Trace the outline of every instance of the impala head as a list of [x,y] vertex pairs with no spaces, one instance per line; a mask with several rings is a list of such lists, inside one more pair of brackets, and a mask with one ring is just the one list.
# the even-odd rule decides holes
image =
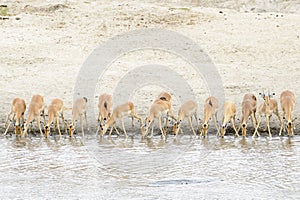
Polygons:
[[177,135],[179,131],[180,123],[181,125],[182,120],[178,120],[180,121],[175,122],[173,126],[174,135]]
[[242,123],[241,127],[242,125],[242,136],[245,137],[246,137],[246,133],[247,123],[245,122],[243,123]]
[[266,106],[269,106],[270,104],[270,99],[274,97],[273,96],[276,94],[274,93],[270,93],[269,90],[267,95],[263,92],[264,93],[259,93],[259,94],[264,100]]
[[[108,127],[108,126],[106,123],[104,126],[100,125],[101,132],[101,136],[104,136],[107,131]],[[111,126],[111,128],[112,128],[112,127]]]
[[288,121],[286,126],[287,128],[288,135],[291,136],[293,132],[292,128],[293,130],[293,125],[292,121]]
[[75,127],[74,122],[70,122],[69,127],[68,125],[69,129],[69,133],[70,137],[72,137],[75,130]]
[[144,125],[146,129],[149,128],[150,124],[151,124],[152,120],[150,116],[150,115],[146,117],[145,120],[145,125]]
[[289,136],[293,135],[293,133],[294,123],[293,123],[297,118],[292,119],[294,120],[288,120],[287,123],[286,128],[287,126],[288,134]]
[[146,135],[146,129],[147,131],[146,125],[142,125],[141,130],[142,134],[142,138],[144,138]]
[[207,133],[207,131],[209,126],[207,122],[204,122],[202,126],[204,137]]
[[226,132],[226,130],[228,123],[224,123],[223,125],[222,123],[221,130],[221,134],[222,138],[223,138]]
[[44,126],[45,136],[47,138],[48,138],[50,131],[50,127],[51,126],[48,125]]
[[106,108],[106,109],[102,110],[102,120],[104,126],[108,120],[109,119],[111,114],[109,110],[107,110],[107,105],[106,101],[104,104],[104,105]]
[[153,121],[151,117],[151,115],[150,115],[145,118],[145,123],[144,125],[141,121],[142,126],[141,127],[142,135],[143,139],[147,134],[147,133],[152,121]]

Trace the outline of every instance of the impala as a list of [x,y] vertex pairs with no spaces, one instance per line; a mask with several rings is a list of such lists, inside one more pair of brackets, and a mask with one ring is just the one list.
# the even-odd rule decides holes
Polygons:
[[247,125],[247,121],[249,117],[251,117],[252,123],[254,128],[256,128],[256,115],[255,117],[256,109],[257,99],[254,94],[245,94],[242,103],[242,119],[241,123],[242,131],[242,136],[245,137],[246,137]]
[[[14,122],[15,117],[16,119],[16,121],[14,125],[15,129],[15,133],[17,137],[19,131],[21,136],[22,134],[21,121],[21,119],[23,124],[24,122],[24,115],[26,108],[26,104],[24,100],[20,98],[16,98],[14,99],[13,99],[10,112],[8,114],[5,122],[5,126],[6,130],[4,134],[5,135],[6,135],[9,128],[11,124],[11,122]],[[9,122],[8,126],[7,127],[8,120]]]
[[110,116],[111,116],[112,101],[112,96],[106,93],[99,96],[98,110],[99,110],[98,120],[101,125],[105,125],[105,124]]
[[110,135],[111,135],[113,128],[114,128],[119,136],[119,133],[115,126],[116,121],[118,118],[121,122],[124,133],[127,138],[128,136],[126,130],[125,131],[124,119],[123,119],[125,115],[130,115],[132,119],[132,127],[134,124],[134,118],[139,119],[137,120],[141,122],[141,117],[137,115],[135,111],[135,107],[133,103],[131,102],[127,102],[127,103],[120,105],[115,108],[114,108],[113,112],[111,116],[108,120],[106,124],[102,127],[102,131],[101,136],[102,136],[106,133],[108,128],[111,127],[109,134]]
[[75,130],[75,124],[77,121],[79,117],[80,119],[81,126],[82,132],[82,139],[83,137],[84,139],[83,117],[85,120],[85,121],[87,129],[88,129],[88,124],[86,115],[87,105],[87,98],[85,97],[81,98],[80,98],[75,101],[72,108],[72,119],[70,124],[69,125],[69,131],[70,137],[72,137]]
[[288,122],[287,123],[287,125],[288,135],[291,136],[294,134],[293,127],[294,129],[293,121],[296,119],[292,119],[292,112],[294,108],[295,102],[295,97],[294,93],[288,90],[284,91],[283,91],[280,96],[280,100],[283,113],[282,112],[281,126],[279,134],[280,136],[282,132],[282,130],[284,127],[284,121]]
[[259,137],[260,135],[258,129],[261,122],[261,119],[264,115],[266,118],[266,123],[270,139],[272,136],[270,129],[270,119],[273,113],[277,116],[281,125],[281,119],[278,110],[278,104],[276,100],[272,98],[275,93],[270,94],[269,91],[267,95],[266,95],[263,93],[259,93],[259,94],[264,100],[265,101],[261,103],[258,110],[259,116],[258,114],[257,124],[253,137],[255,137],[256,133]]
[[43,96],[42,96],[38,94],[33,96],[29,105],[28,112],[28,116],[26,121],[24,125],[24,135],[27,135],[27,132],[29,124],[34,120],[36,120],[38,125],[39,130],[42,137],[43,133],[41,127],[40,117],[41,113],[44,119],[44,124],[46,120],[45,119],[44,108],[45,110],[44,100]]
[[219,135],[219,127],[217,121],[218,104],[218,100],[215,97],[211,96],[212,97],[208,97],[205,101],[204,108],[204,122],[202,125],[202,130],[200,136],[206,137],[207,135],[207,131],[209,127],[208,123],[212,116],[217,130],[217,135]]
[[177,135],[181,127],[182,122],[184,118],[187,118],[189,121],[190,127],[195,137],[196,135],[196,133],[192,125],[192,119],[193,115],[196,121],[198,126],[197,127],[199,126],[199,122],[197,119],[197,103],[191,100],[185,102],[180,108],[178,112],[178,117],[177,122],[173,125],[174,134]]
[[66,108],[63,106],[63,102],[61,99],[55,98],[48,107],[47,109],[48,111],[48,118],[49,116],[48,122],[44,127],[45,132],[45,136],[47,139],[50,132],[50,125],[54,122],[55,122],[55,126],[58,130],[60,138],[61,138],[61,133],[59,125],[59,116],[61,116],[63,124],[64,124],[65,132],[67,132],[67,126],[64,118],[63,113]]
[[235,125],[236,110],[236,106],[234,102],[228,101],[227,100],[224,104],[223,109],[223,117],[221,131],[221,136],[224,137],[226,132],[226,128],[227,128],[229,122],[231,122],[233,128],[235,132],[235,136],[239,137],[239,135]]
[[165,114],[170,115],[175,121],[176,119],[176,118],[173,113],[171,105],[172,104],[168,101],[160,99],[158,99],[154,101],[150,108],[149,113],[145,120],[145,125],[142,126],[142,136],[143,138],[147,136],[150,125],[152,126],[151,138],[153,135],[154,119],[157,118],[158,120],[160,130],[164,139],[165,139],[166,134],[162,127],[162,116]]

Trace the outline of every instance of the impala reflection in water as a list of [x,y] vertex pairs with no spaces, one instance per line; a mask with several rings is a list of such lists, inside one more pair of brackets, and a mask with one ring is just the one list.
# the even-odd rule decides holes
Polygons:
[[215,133],[209,134],[208,138],[202,139],[196,138],[192,135],[186,135],[178,134],[177,139],[169,134],[165,143],[158,134],[151,139],[144,139],[137,133],[128,132],[129,138],[119,137],[114,136],[95,139],[94,134],[87,135],[83,146],[79,137],[71,139],[67,137],[56,141],[51,136],[48,140],[35,137],[23,139],[17,139],[13,136],[0,139],[1,144],[0,148],[0,174],[1,178],[0,193],[1,199],[129,199],[234,199],[276,199],[299,198],[300,194],[299,186],[300,178],[300,139],[298,135],[291,138],[274,136],[272,140],[262,137],[253,140],[250,136],[246,139],[232,137],[233,134],[222,139],[215,137]]

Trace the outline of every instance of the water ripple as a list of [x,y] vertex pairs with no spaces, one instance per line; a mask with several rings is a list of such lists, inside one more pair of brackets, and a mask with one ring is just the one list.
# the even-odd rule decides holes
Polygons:
[[271,140],[267,138],[254,139],[250,138],[243,139],[228,136],[222,139],[212,136],[206,139],[202,139],[185,136],[177,138],[170,136],[165,142],[158,136],[152,139],[141,140],[139,137],[126,139],[113,137],[99,140],[92,137],[86,139],[85,144],[79,139],[70,140],[65,137],[62,141],[48,140],[36,138],[19,140],[12,137],[0,138],[0,199],[7,199],[63,199],[114,199],[119,198],[126,199],[170,199],[177,196],[190,199],[197,197],[201,198],[232,199],[266,199],[271,197],[275,199],[292,198],[298,198],[300,193],[299,185],[300,181],[300,137],[286,138],[275,137]]

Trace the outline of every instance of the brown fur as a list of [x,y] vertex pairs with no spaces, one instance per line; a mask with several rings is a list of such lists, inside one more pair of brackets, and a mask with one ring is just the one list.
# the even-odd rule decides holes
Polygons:
[[[18,135],[19,131],[21,136],[22,134],[21,121],[21,119],[23,124],[24,122],[24,115],[26,108],[26,104],[24,100],[20,98],[15,98],[12,102],[11,110],[10,111],[7,116],[5,123],[5,126],[6,130],[4,134],[5,136],[7,133],[8,129],[10,126],[11,122],[13,122],[16,117],[15,128],[15,134]],[[11,117],[11,121],[10,121],[8,126],[7,127],[7,123],[10,117]]]
[[217,135],[219,135],[219,127],[217,123],[217,119],[218,105],[218,101],[215,97],[211,96],[212,97],[208,97],[205,101],[204,108],[204,121],[202,125],[202,129],[200,137],[201,136],[205,137],[207,136],[207,132],[209,127],[208,123],[211,117],[213,117],[214,121],[217,131]]
[[25,124],[24,125],[24,135],[27,135],[27,132],[29,124],[30,123],[34,120],[37,120],[37,122],[40,132],[40,133],[42,137],[43,133],[41,129],[40,118],[40,114],[42,114],[44,119],[44,124],[46,120],[45,121],[44,108],[45,110],[44,100],[43,96],[37,94],[33,96],[29,105],[28,112],[28,116]]
[[72,112],[72,120],[70,124],[69,125],[69,130],[70,138],[71,136],[72,138],[75,127],[75,122],[80,118],[81,127],[82,131],[82,138],[84,138],[83,118],[84,116],[85,120],[87,129],[89,129],[86,115],[87,105],[87,99],[84,97],[76,100],[73,105]]
[[256,127],[256,115],[255,117],[256,110],[257,100],[254,94],[245,94],[242,103],[242,119],[241,123],[242,129],[242,136],[245,137],[246,137],[247,123],[248,118],[251,116],[251,118],[254,128]]
[[105,94],[100,95],[99,98],[98,108],[99,112],[98,119],[100,123],[100,125],[105,125],[106,121],[107,121],[111,114],[111,109],[113,104],[112,100],[112,96],[108,94],[105,93]]
[[281,119],[279,115],[278,108],[278,104],[276,100],[270,98],[270,94],[266,95],[263,92],[262,96],[263,95],[264,102],[261,103],[258,110],[259,114],[255,131],[253,135],[254,138],[256,134],[259,136],[260,136],[258,129],[261,122],[261,117],[264,116],[266,117],[266,124],[268,129],[269,137],[273,137],[272,136],[270,129],[270,117],[271,117],[273,113],[277,116],[281,124]]
[[197,117],[197,103],[191,100],[190,100],[186,102],[185,102],[180,108],[178,112],[178,117],[177,122],[173,125],[174,134],[177,135],[180,129],[181,125],[183,119],[186,118],[189,120],[190,126],[191,129],[194,134],[195,137],[196,135],[196,133],[192,125],[192,119],[193,115],[196,121],[198,126],[199,126],[199,123]]
[[44,127],[45,132],[45,136],[47,139],[50,132],[50,126],[52,123],[54,121],[58,130],[60,138],[61,138],[61,133],[59,125],[59,115],[61,115],[62,121],[64,125],[66,133],[67,131],[67,126],[64,120],[63,112],[64,110],[63,102],[62,100],[57,98],[58,99],[54,99],[48,107],[47,109],[48,111],[48,122]]
[[287,125],[288,135],[291,136],[294,134],[293,129],[294,128],[292,116],[292,112],[294,108],[295,102],[295,97],[294,93],[288,90],[281,92],[280,100],[283,113],[282,112],[281,126],[279,135],[281,135],[283,127],[284,127],[284,119],[283,121],[284,117],[287,122]]
[[162,121],[161,117],[164,113],[168,113],[166,114],[169,115],[174,119],[176,120],[176,118],[172,110],[171,102],[159,99],[158,99],[154,101],[150,108],[148,116],[146,118],[145,122],[145,126],[142,126],[142,136],[143,138],[146,137],[150,125],[152,125],[152,132],[151,136],[153,136],[153,132],[154,120],[156,118],[158,118],[159,125],[163,138],[165,138],[166,134],[164,130],[162,128]]
[[109,134],[110,136],[114,127],[118,134],[119,134],[115,126],[116,120],[119,119],[121,120],[123,131],[127,138],[128,136],[125,129],[123,117],[126,115],[130,115],[132,118],[132,126],[134,126],[134,118],[138,119],[141,123],[141,117],[137,115],[135,111],[135,107],[133,103],[131,102],[127,102],[127,103],[120,105],[115,108],[114,108],[113,112],[111,116],[108,120],[106,124],[104,126],[101,135],[102,136],[106,133],[108,128],[111,127],[111,129]]
[[238,132],[235,125],[236,110],[236,106],[234,102],[226,101],[223,106],[223,116],[221,132],[221,136],[224,137],[226,132],[226,126],[229,121],[231,121],[233,127],[235,131],[235,135],[239,137]]

